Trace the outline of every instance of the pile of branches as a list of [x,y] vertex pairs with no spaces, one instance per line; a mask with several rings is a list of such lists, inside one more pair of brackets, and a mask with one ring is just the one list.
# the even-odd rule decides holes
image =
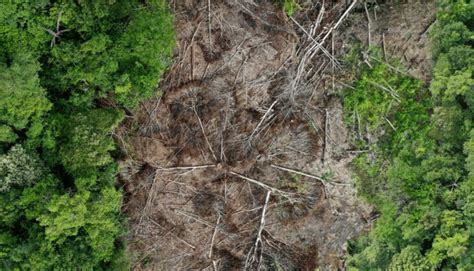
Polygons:
[[[138,267],[153,258],[154,264],[161,266],[223,270],[242,268],[246,270],[294,270],[306,265],[305,252],[279,239],[267,227],[303,217],[321,200],[327,200],[328,186],[339,185],[318,175],[297,168],[291,157],[299,156],[305,162],[325,158],[325,151],[329,142],[329,111],[318,106],[316,97],[327,82],[326,69],[336,70],[340,65],[334,52],[334,33],[355,6],[356,0],[341,13],[342,3],[328,10],[324,2],[316,5],[317,14],[313,21],[304,18],[304,24],[291,17],[287,17],[297,28],[299,42],[296,49],[275,65],[263,68],[252,78],[240,78],[246,69],[260,66],[248,64],[255,51],[265,52],[268,43],[261,42],[251,33],[242,34],[242,42],[228,45],[217,37],[217,28],[221,27],[223,33],[228,27],[210,2],[194,16],[195,30],[178,40],[180,46],[171,70],[162,85],[163,96],[144,105],[142,113],[133,120],[121,136],[138,138],[142,149],[124,148],[129,154],[129,159],[124,163],[121,176],[128,193],[125,209],[131,216],[134,237],[130,240],[132,248],[143,252],[133,263]],[[263,16],[265,11],[256,4],[230,0],[224,2],[261,25],[273,24]],[[323,149],[319,155],[312,154],[314,149]],[[240,65],[231,64],[238,58],[242,59]],[[292,178],[297,179],[297,184],[290,182]],[[138,129],[131,130],[137,124],[141,124]]]

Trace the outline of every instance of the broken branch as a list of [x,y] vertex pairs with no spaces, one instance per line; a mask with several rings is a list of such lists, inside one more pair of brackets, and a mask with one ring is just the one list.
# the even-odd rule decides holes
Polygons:
[[262,212],[260,223],[260,225],[258,229],[256,239],[254,244],[249,251],[249,252],[246,257],[245,265],[244,269],[247,270],[252,269],[252,266],[256,263],[257,265],[256,270],[260,270],[260,266],[262,261],[263,251],[262,234],[265,224],[265,216],[267,208],[271,194],[271,191],[268,191],[266,195],[265,203]]
[[286,192],[270,186],[266,184],[261,182],[247,177],[235,172],[231,171],[229,171],[229,173],[247,181],[248,181],[265,189],[272,192],[272,193],[277,194],[281,196],[286,198],[292,202],[295,202],[294,193],[292,193]]

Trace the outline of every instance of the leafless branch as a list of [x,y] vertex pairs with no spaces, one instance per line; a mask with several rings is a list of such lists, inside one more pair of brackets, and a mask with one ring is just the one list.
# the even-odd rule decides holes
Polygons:
[[215,161],[219,161],[218,160],[209,141],[205,132],[201,119],[198,114],[196,110],[195,106],[193,106],[193,110],[197,118],[202,132],[209,149]]
[[251,141],[266,118],[270,113],[275,105],[277,104],[279,100],[277,98],[271,105],[262,117],[260,121],[249,137],[249,141]]
[[156,167],[156,170],[159,171],[167,171],[184,170],[194,170],[199,169],[212,168],[217,166],[213,164],[208,164],[210,165],[204,165],[190,166],[186,166],[170,167],[166,168]]
[[208,0],[208,32],[209,46],[209,50],[211,53],[212,55],[212,44],[211,27],[211,0]]
[[55,31],[49,30],[51,29],[44,28],[47,32],[53,36],[53,37],[50,44],[51,49],[55,44],[57,39],[59,39],[59,38],[62,33],[70,31],[70,29],[67,29],[59,30],[60,26],[60,22],[63,11],[61,10],[58,15],[58,16],[56,24],[56,29]]
[[313,37],[310,33],[308,33],[306,29],[297,22],[294,18],[290,16],[289,18],[303,31],[313,43],[315,43],[316,46],[320,46],[323,52],[335,65],[339,67],[340,66],[336,58],[323,47],[322,48],[322,44],[321,44],[315,39]]
[[264,183],[247,177],[233,171],[229,171],[229,173],[240,178],[250,182],[263,188],[273,193],[281,196],[293,202],[297,201],[295,193],[286,192],[276,188],[270,186]]
[[370,46],[372,45],[371,30],[371,23],[372,23],[369,12],[367,8],[367,5],[365,1],[364,3],[364,7],[366,14],[368,22],[368,45]]
[[265,224],[265,216],[267,208],[271,194],[271,191],[267,191],[265,202],[262,212],[260,223],[257,233],[256,239],[253,245],[247,254],[245,263],[244,270],[253,270],[253,267],[256,263],[256,270],[260,270],[262,259],[263,253],[263,249],[262,234]]
[[325,109],[325,128],[324,143],[322,157],[322,161],[324,165],[325,158],[326,160],[326,155],[328,146],[328,142],[329,124],[329,113],[327,109]]
[[326,180],[318,176],[307,173],[302,172],[297,170],[294,170],[289,168],[276,165],[272,164],[271,167],[275,168],[292,173],[298,174],[304,176],[314,179],[318,180],[319,181],[323,184],[325,185],[326,184]]
[[388,118],[385,118],[385,119],[391,128],[395,131],[396,131],[396,129],[394,125],[392,124]]
[[400,103],[401,102],[400,97],[397,93],[378,83],[373,81],[367,81],[371,84],[385,91],[391,95],[393,99]]
[[213,251],[214,242],[217,231],[218,226],[220,222],[220,216],[218,213],[218,216],[214,230],[212,235],[211,240],[209,255],[208,255],[210,259],[212,259]]

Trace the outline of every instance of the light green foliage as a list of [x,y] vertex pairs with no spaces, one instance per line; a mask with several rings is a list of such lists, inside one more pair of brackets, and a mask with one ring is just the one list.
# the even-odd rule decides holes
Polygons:
[[7,154],[0,155],[0,193],[8,190],[12,187],[28,186],[37,181],[41,177],[42,171],[41,165],[37,158],[27,153],[21,145],[15,145],[9,150]]
[[61,134],[64,139],[59,150],[61,161],[67,171],[71,174],[78,177],[83,176],[87,176],[98,168],[107,165],[113,161],[108,152],[115,149],[114,143],[109,134],[112,130],[116,128],[122,119],[122,112],[111,109],[95,109],[85,113],[78,112],[69,117],[63,119],[59,124],[62,129]]
[[464,224],[462,214],[452,210],[444,210],[441,216],[441,223],[440,228],[433,241],[432,247],[427,256],[428,261],[434,266],[439,266],[444,261],[448,260],[454,266],[465,255],[468,249],[470,237],[468,232],[464,229],[463,224]]
[[[376,129],[386,121],[384,118],[389,115],[392,108],[397,106],[400,95],[399,93],[410,95],[412,91],[417,89],[416,86],[408,89],[400,89],[399,86],[403,86],[402,80],[410,80],[410,78],[405,78],[392,73],[388,69],[386,65],[380,64],[371,69],[366,70],[361,76],[360,80],[357,81],[354,88],[346,91],[352,92],[344,101],[344,105],[348,111],[356,112],[358,120],[357,124],[360,124],[360,130],[368,126],[370,132]],[[396,90],[392,85],[398,86]]]
[[83,227],[87,212],[87,208],[86,203],[90,197],[90,193],[85,192],[83,193],[77,194],[71,197],[68,195],[64,195],[56,197],[50,201],[47,207],[48,214],[39,217],[40,225],[45,227],[45,232],[46,236],[49,241],[62,242],[69,236],[77,236],[79,228]]
[[46,208],[47,212],[39,217],[40,225],[45,227],[45,234],[48,241],[61,244],[73,236],[78,236],[80,229],[85,231],[94,256],[99,260],[110,260],[114,250],[114,241],[121,231],[121,227],[115,217],[121,202],[121,194],[112,188],[104,188],[100,193],[94,196],[90,192],[85,191],[75,194],[74,196],[64,195],[57,197],[50,201]]
[[90,243],[95,255],[98,259],[106,259],[110,260],[114,252],[115,245],[114,243],[116,239],[121,232],[121,226],[116,219],[116,214],[120,211],[121,201],[121,193],[120,193],[111,187],[109,188],[104,188],[97,197],[91,202],[89,206],[92,215],[87,218],[85,229],[91,241]]
[[[416,90],[414,95],[407,97],[396,107],[392,107],[389,116],[397,116],[392,122],[397,123],[395,132],[375,122],[386,113],[376,110],[370,113],[376,116],[373,121],[381,132],[375,134],[379,139],[369,146],[374,154],[357,157],[355,162],[361,194],[378,207],[380,215],[373,230],[366,236],[351,244],[348,265],[354,270],[474,270],[474,181],[473,108],[474,85],[472,69],[474,61],[472,26],[474,22],[474,2],[462,1],[439,1],[438,21],[433,33],[436,60],[430,89],[434,104],[422,102],[419,97],[426,97],[421,90]],[[365,87],[357,97],[370,104],[371,90]],[[352,90],[344,95],[345,106],[354,100]],[[353,106],[346,109],[349,117],[353,116]],[[387,103],[387,97],[377,101],[383,105]],[[376,74],[369,72],[369,78],[376,78]],[[368,80],[362,76],[361,81]]]
[[[427,144],[424,140],[424,134],[429,129],[420,127],[429,122],[428,108],[432,102],[421,87],[421,82],[405,75],[401,66],[394,61],[390,63],[390,67],[384,64],[378,52],[373,49],[369,54],[374,63],[370,67],[361,60],[365,57],[356,50],[349,57],[353,67],[359,74],[359,78],[353,87],[345,89],[342,94],[344,106],[346,123],[355,131],[353,135],[356,146],[363,148],[369,147],[375,150],[383,150],[387,156],[391,151],[397,151],[400,155],[405,156],[406,151],[410,152],[412,148],[419,150],[419,155],[425,155]],[[364,154],[355,159],[353,164],[358,174],[359,192],[370,201],[376,201],[377,192],[389,188],[398,195],[403,195],[406,191],[401,191],[402,187],[398,179],[403,175],[407,185],[420,176],[420,170],[415,170],[410,161],[403,162],[402,158],[396,165],[397,169],[388,167],[380,155]],[[395,72],[394,67],[399,70]]]
[[297,0],[275,0],[278,5],[282,7],[285,12],[288,16],[292,16],[294,13],[299,7]]
[[426,260],[421,253],[419,248],[415,246],[411,245],[401,250],[401,252],[395,255],[392,259],[390,264],[388,268],[389,271],[427,271],[431,270],[430,265],[426,261]]
[[15,133],[12,128],[6,125],[0,125],[0,143],[10,143],[15,142],[15,141],[18,137]]
[[13,57],[11,66],[0,62],[0,121],[9,125],[17,129],[25,129],[31,121],[37,121],[51,108],[51,104],[46,97],[45,91],[40,85],[40,81],[37,74],[40,68],[39,64],[30,54],[19,53]]
[[120,214],[121,194],[114,186],[117,167],[112,154],[115,150],[112,134],[124,117],[124,107],[132,109],[145,98],[154,94],[160,78],[170,61],[174,43],[173,20],[166,0],[152,0],[148,1],[128,0],[98,1],[40,0],[34,1],[19,0],[0,2],[0,270],[128,270],[124,247],[118,239],[124,231]]
[[[385,144],[389,145],[394,149],[399,149],[409,144],[414,147],[420,143],[420,130],[412,124],[422,125],[429,122],[429,117],[426,113],[431,101],[426,91],[421,88],[421,82],[404,74],[403,69],[396,61],[392,61],[387,65],[383,64],[383,58],[377,50],[373,49],[369,52],[372,68],[365,64],[362,60],[365,56],[360,53],[360,49],[356,49],[347,57],[359,77],[354,86],[343,91],[342,95],[344,104],[346,121],[358,133],[355,133],[358,144],[364,145],[365,139],[369,138],[373,141],[377,138]],[[398,131],[388,136],[380,136],[394,129]]]
[[60,181],[54,176],[50,174],[43,178],[33,186],[25,188],[21,191],[21,195],[16,198],[17,203],[20,207],[27,219],[31,220],[36,219],[44,213],[45,213],[46,207],[52,199],[61,195],[61,185]]

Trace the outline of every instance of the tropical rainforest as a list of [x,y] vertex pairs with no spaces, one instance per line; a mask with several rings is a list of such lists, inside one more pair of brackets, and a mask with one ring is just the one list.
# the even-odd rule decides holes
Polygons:
[[134,107],[142,100],[155,94],[159,78],[169,63],[174,44],[173,19],[165,0],[144,1],[1,1],[0,6],[0,226],[0,270],[85,270],[118,269],[127,267],[120,236],[126,231],[121,214],[121,191],[114,185],[118,166],[114,160],[121,154],[115,148],[112,132]]
[[[119,169],[117,161],[123,154],[115,143],[114,131],[126,118],[132,118],[133,111],[142,101],[159,94],[160,79],[170,65],[175,44],[174,19],[167,0],[59,1],[46,0],[26,1],[17,0],[0,2],[0,270],[130,270],[124,236],[127,235],[127,217],[121,212],[123,193],[116,180]],[[354,147],[371,150],[358,155],[352,162],[359,196],[375,207],[378,213],[372,230],[349,243],[346,263],[349,270],[474,270],[474,0],[442,0],[437,2],[437,19],[430,32],[434,62],[431,82],[425,84],[406,73],[402,64],[396,58],[373,66],[361,60],[369,55],[375,58],[382,58],[381,48],[371,47],[368,52],[356,45],[344,62],[347,70],[356,74],[358,79],[341,93],[346,125],[357,131],[352,137]],[[290,15],[297,11],[298,1],[276,1]]]

